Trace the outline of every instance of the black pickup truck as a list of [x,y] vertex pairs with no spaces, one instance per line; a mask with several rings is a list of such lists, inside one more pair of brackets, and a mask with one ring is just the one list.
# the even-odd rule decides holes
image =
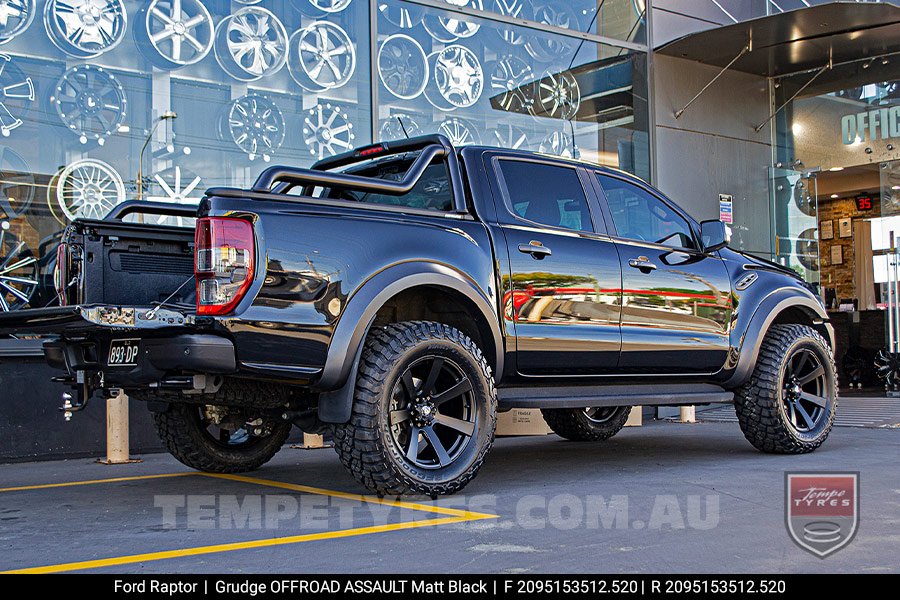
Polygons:
[[[433,135],[375,144],[320,161],[310,168],[270,167],[250,189],[210,188],[199,207],[122,205],[105,220],[77,220],[67,228],[56,256],[57,305],[0,315],[0,333],[48,334],[44,355],[74,392],[66,396],[66,411],[77,411],[92,396],[120,389],[149,407],[163,444],[183,463],[203,471],[234,472],[258,468],[279,450],[293,425],[307,432],[330,430],[341,461],[364,486],[379,494],[448,494],[462,489],[476,474],[493,442],[497,413],[511,408],[540,408],[552,430],[570,440],[605,440],[622,429],[631,406],[734,403],[745,437],[763,452],[804,453],[819,447],[831,429],[838,400],[831,327],[821,301],[793,271],[727,248],[726,229],[720,221],[696,222],[660,192],[626,173],[572,160],[488,147],[454,148],[445,137]],[[126,215],[148,210],[185,219],[192,227],[161,225],[145,215],[136,222]]]

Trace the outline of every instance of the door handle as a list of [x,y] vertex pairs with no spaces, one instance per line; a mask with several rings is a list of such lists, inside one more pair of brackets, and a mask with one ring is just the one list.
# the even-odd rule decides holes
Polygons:
[[629,260],[628,263],[630,267],[639,269],[642,273],[648,273],[658,268],[654,263],[650,262],[648,258],[644,256],[640,256]]
[[527,254],[531,254],[533,258],[538,260],[542,259],[546,256],[550,256],[552,253],[551,249],[544,246],[541,242],[532,240],[527,244],[522,244],[518,245],[518,251]]

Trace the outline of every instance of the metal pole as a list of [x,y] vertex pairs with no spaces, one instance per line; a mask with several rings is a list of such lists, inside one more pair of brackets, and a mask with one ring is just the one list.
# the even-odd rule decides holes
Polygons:
[[129,455],[129,414],[128,397],[120,390],[117,395],[107,400],[107,443],[106,464],[123,464],[131,462]]
[[754,128],[757,133],[767,124],[786,106],[790,103],[822,74],[827,70],[831,68],[831,62],[829,59],[829,63],[823,67],[787,100],[780,106],[764,121]]
[[751,50],[751,42],[748,42],[748,45],[744,46],[738,55],[736,56],[723,68],[681,109],[674,113],[674,117],[677,119],[712,85],[738,60],[745,54]]
[[892,248],[893,270],[892,276],[893,296],[893,324],[892,333],[893,343],[891,347],[891,352],[897,352],[900,347],[900,332],[897,331],[900,326],[900,297],[897,296],[900,294],[900,282],[898,282],[898,260],[900,257],[896,248]]

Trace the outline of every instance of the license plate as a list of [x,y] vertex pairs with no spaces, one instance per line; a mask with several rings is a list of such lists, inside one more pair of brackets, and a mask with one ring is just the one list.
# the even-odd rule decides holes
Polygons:
[[107,363],[109,367],[117,366],[137,366],[136,362],[139,350],[139,340],[135,339],[127,339],[123,340],[112,340]]

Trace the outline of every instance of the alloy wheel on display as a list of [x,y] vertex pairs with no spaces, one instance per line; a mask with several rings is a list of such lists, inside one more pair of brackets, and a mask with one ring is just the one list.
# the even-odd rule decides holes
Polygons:
[[137,31],[142,50],[149,60],[163,69],[176,69],[199,62],[209,53],[213,45],[215,29],[212,16],[200,0],[152,0],[142,11],[143,17]]
[[438,52],[436,57],[433,78],[438,91],[445,101],[455,108],[467,108],[473,106],[481,96],[484,85],[484,74],[480,63],[476,55],[469,49],[460,45],[451,45]]
[[127,14],[124,0],[46,0],[43,17],[45,28],[51,41],[59,50],[72,57],[81,59],[94,58],[115,48],[124,39],[127,26]]
[[545,136],[539,146],[539,152],[566,158],[578,158],[580,153],[574,144],[571,135],[563,131],[553,131]]
[[0,149],[0,218],[14,219],[24,214],[31,204],[35,196],[36,182],[34,174],[24,158],[12,149],[3,145]]
[[107,163],[94,159],[84,159],[72,163],[64,168],[58,175],[55,189],[57,203],[69,221],[79,218],[102,219],[117,205],[125,200],[124,182],[119,174]]
[[[571,56],[575,51],[577,43],[573,38],[556,35],[535,35],[529,36],[525,43],[525,48],[529,55],[536,60],[545,63]],[[569,29],[578,30],[578,15],[569,3],[552,2],[541,0],[534,6],[534,20],[553,26]]]
[[35,0],[2,0],[0,3],[0,45],[7,43],[26,31],[33,21],[36,8]]
[[523,149],[527,147],[528,137],[524,129],[508,123],[506,123],[490,130],[491,145],[511,149]]
[[295,82],[307,91],[318,92],[341,87],[350,81],[356,69],[356,52],[355,47],[348,34],[343,28],[327,21],[316,21],[291,35],[288,46],[288,69]]
[[63,124],[79,137],[79,141],[83,144],[94,141],[103,146],[106,138],[114,133],[124,124],[127,114],[127,99],[123,87],[112,73],[100,67],[88,64],[76,66],[66,71],[57,84],[51,100]]
[[385,119],[381,122],[380,133],[380,140],[384,141],[397,140],[420,135],[422,131],[417,118],[405,113],[394,113],[389,118]]
[[521,113],[527,113],[531,111],[536,96],[533,70],[529,64],[521,58],[514,55],[504,55],[488,65],[489,78],[491,89],[491,98],[498,108],[508,112]]
[[[176,165],[169,169],[155,173],[153,178],[157,190],[153,190],[145,197],[149,201],[163,202],[190,205],[197,205],[201,201],[204,190],[200,187],[202,178]],[[183,227],[194,220],[189,217],[160,215],[150,215],[156,219],[156,224]]]
[[421,45],[410,36],[403,34],[395,34],[387,38],[380,46],[377,57],[377,66],[379,78],[386,89],[395,97],[406,100],[414,99],[422,94],[428,82],[429,70],[427,58]]
[[352,149],[355,136],[348,114],[340,107],[327,103],[317,105],[309,110],[304,120],[302,129],[304,140],[311,155],[319,159]]
[[534,89],[537,95],[537,101],[532,104],[532,109],[535,115],[564,120],[570,120],[575,117],[580,106],[581,99],[580,88],[575,78],[569,72],[555,73],[547,71]]
[[26,75],[12,59],[9,55],[0,54],[0,136],[9,137],[11,132],[24,124],[24,118],[36,98],[34,82],[31,77]]
[[392,391],[389,418],[390,431],[393,442],[407,462],[419,468],[431,470],[443,468],[453,464],[463,453],[472,439],[477,426],[476,402],[471,383],[458,365],[445,357],[428,355],[420,358],[404,370]]
[[441,123],[438,128],[438,132],[446,136],[454,146],[475,145],[480,143],[480,138],[477,128],[468,122],[457,117],[450,117]]
[[286,131],[285,120],[282,112],[273,101],[264,95],[253,92],[233,101],[228,110],[225,126],[228,138],[252,160],[260,157],[267,163],[273,155],[281,147],[285,139]]
[[20,309],[28,305],[38,286],[38,261],[24,241],[19,240],[10,231],[10,222],[3,220],[0,224],[0,310],[8,312]]
[[241,81],[254,81],[278,72],[284,65],[287,59],[288,37],[283,24],[271,11],[258,6],[248,6],[239,10],[221,21],[216,28],[214,48],[216,58],[221,68],[230,76]]
[[424,9],[420,6],[400,2],[379,0],[378,5],[378,10],[381,16],[391,24],[401,29],[412,29],[422,22],[424,14]]

